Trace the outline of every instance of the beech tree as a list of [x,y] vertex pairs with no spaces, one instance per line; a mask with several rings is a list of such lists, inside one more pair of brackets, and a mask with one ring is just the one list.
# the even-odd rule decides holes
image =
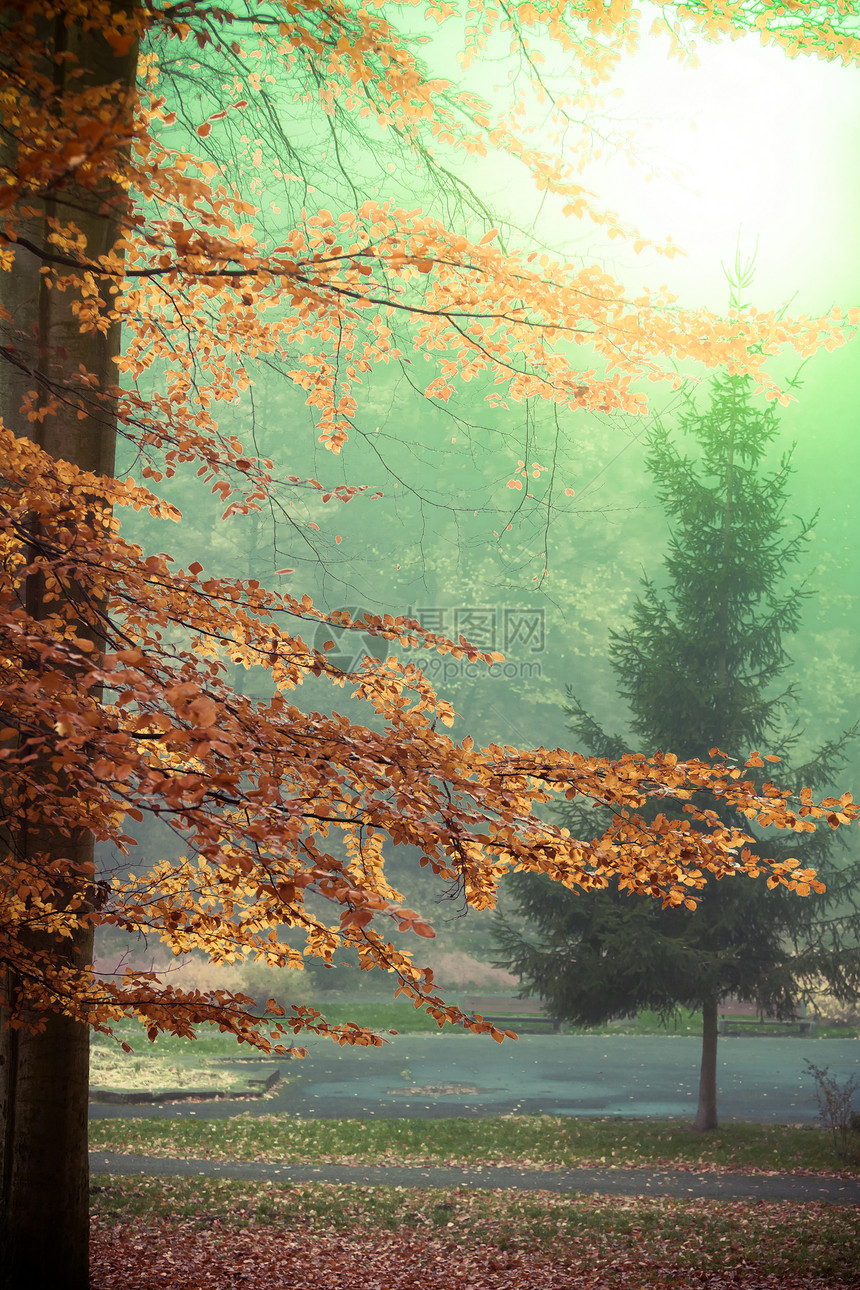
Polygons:
[[[791,663],[786,638],[797,631],[807,588],[791,574],[803,553],[812,523],[798,522],[793,533],[788,528],[790,452],[765,471],[762,466],[780,428],[773,406],[756,407],[745,376],[719,376],[713,380],[707,410],[689,406],[674,437],[660,427],[650,437],[647,468],[672,528],[663,584],[646,576],[629,625],[612,634],[610,660],[638,747],[670,747],[683,756],[724,756],[755,745],[775,749],[765,759],[756,751],[745,764],[760,785],[770,761],[782,760],[778,775],[805,799],[832,784],[844,766],[846,745],[858,727],[827,743],[794,769],[789,763],[801,736],[789,719],[796,688],[780,684]],[[682,1005],[702,1012],[702,1058],[695,1129],[717,1128],[718,1006],[728,998],[754,1003],[767,1016],[787,1020],[823,982],[842,1001],[856,1000],[860,987],[860,907],[857,900],[858,866],[833,852],[837,836],[825,829],[792,841],[790,849],[826,883],[803,899],[774,884],[706,882],[694,910],[637,900],[617,881],[584,899],[525,872],[512,876],[507,887],[526,926],[500,919],[495,927],[504,965],[521,976],[523,988],[544,998],[552,1015],[582,1025],[596,1025],[647,1008],[669,1016]],[[626,739],[606,733],[572,694],[569,727],[580,745],[601,757],[616,758],[628,751]],[[772,863],[787,856],[784,841],[766,834],[757,839],[754,853]],[[558,812],[572,830],[583,828],[583,811],[574,803]],[[715,811],[726,828],[738,819],[721,804]]]
[[[546,12],[528,4],[466,11],[464,68],[502,38],[545,96],[535,54],[547,42],[564,56],[568,92],[550,103],[555,123],[581,140],[569,162],[523,137],[520,103],[505,117],[472,92],[435,79],[384,14],[325,0],[217,7],[193,0],[162,6],[130,0],[12,0],[0,11],[0,299],[0,512],[2,997],[4,1284],[85,1286],[87,1031],[132,1014],[155,1036],[209,1022],[266,1051],[307,1030],[344,1042],[382,1042],[357,1026],[332,1027],[313,1008],[270,1005],[262,1020],[242,995],[178,990],[140,971],[102,978],[92,969],[93,928],[152,933],[177,955],[199,946],[217,963],[251,955],[277,966],[302,964],[282,929],[301,928],[307,953],[327,960],[345,944],[437,1019],[505,1038],[495,1027],[448,1004],[390,932],[433,933],[385,879],[383,843],[411,845],[478,908],[492,904],[501,874],[518,866],[591,891],[617,878],[672,905],[691,903],[707,875],[760,874],[746,830],[722,825],[715,804],[799,833],[856,815],[850,800],[817,803],[770,784],[759,787],[734,763],[634,755],[610,759],[452,741],[450,706],[429,687],[411,651],[435,650],[489,663],[493,656],[401,617],[329,618],[309,598],[146,554],[123,537],[118,516],[136,508],[167,524],[180,514],[154,490],[163,477],[194,474],[208,485],[224,520],[278,502],[279,489],[316,490],[324,504],[360,503],[363,485],[307,479],[257,452],[240,427],[255,363],[274,365],[308,400],[319,442],[337,456],[356,430],[358,387],[378,365],[404,360],[404,345],[433,365],[423,397],[447,402],[464,380],[485,379],[495,406],[541,398],[560,409],[645,410],[637,377],[674,380],[677,359],[740,366],[775,396],[764,353],[788,344],[802,353],[843,340],[843,318],[781,320],[747,309],[724,320],[651,293],[632,298],[599,266],[561,262],[527,243],[510,250],[461,174],[470,157],[498,151],[567,210],[641,246],[637,233],[582,188],[576,165],[589,152],[601,80],[637,31],[630,11],[588,1]],[[403,157],[444,196],[434,211],[369,198],[346,177],[337,210],[311,203],[304,157],[278,113],[285,101],[314,114],[338,158],[348,122]],[[710,35],[752,28],[790,48],[856,61],[858,45],[843,14],[802,2],[785,15],[743,5],[728,16],[708,7],[684,20]],[[181,840],[181,857],[157,857],[145,873],[95,872],[94,843],[128,852],[126,825],[153,813]],[[280,223],[259,202],[262,147],[231,173],[229,142],[247,112],[267,121],[274,143],[267,155],[292,217]],[[388,641],[398,653],[345,674],[306,641],[326,620]],[[534,809],[556,796],[592,798],[614,811],[600,838],[579,840]],[[365,703],[367,722],[302,707],[294,693],[307,677],[324,678]],[[804,893],[818,880],[791,858],[766,866],[770,880]],[[273,697],[254,701],[227,683],[233,668],[259,669]],[[642,813],[647,801],[686,799],[684,819]],[[117,442],[134,450],[136,478],[114,473]],[[182,103],[172,109],[158,83],[162,66],[180,87]],[[453,5],[429,3],[426,18],[457,19]],[[193,126],[195,146],[173,146],[183,123]],[[289,205],[294,182],[305,205]]]

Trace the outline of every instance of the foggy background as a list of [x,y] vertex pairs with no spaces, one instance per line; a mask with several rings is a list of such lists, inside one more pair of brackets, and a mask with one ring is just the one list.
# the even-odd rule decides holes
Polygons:
[[[427,379],[420,354],[407,364],[375,369],[361,388],[355,433],[337,458],[320,445],[304,392],[261,362],[250,393],[219,413],[222,429],[276,464],[275,476],[369,486],[347,505],[285,482],[278,508],[220,522],[208,488],[186,475],[153,487],[182,509],[181,525],[158,524],[146,513],[122,514],[123,534],[149,551],[170,550],[182,566],[196,559],[215,576],[254,577],[276,589],[310,595],[318,608],[410,615],[429,628],[504,653],[506,662],[489,669],[424,652],[424,671],[459,713],[453,736],[525,747],[573,746],[562,709],[568,685],[607,731],[627,734],[627,715],[607,660],[608,633],[626,623],[643,571],[660,583],[668,526],[644,470],[644,433],[657,417],[670,434],[682,400],[667,385],[643,385],[651,404],[647,418],[564,412],[539,404],[491,408],[481,381],[459,388],[447,406],[420,397]],[[497,213],[511,246],[531,240],[569,258],[598,262],[633,290],[666,284],[684,305],[726,311],[729,295],[722,266],[756,255],[752,304],[797,315],[851,307],[860,297],[860,268],[855,251],[860,100],[855,72],[784,55],[748,39],[716,48],[700,46],[702,66],[691,71],[665,61],[665,46],[651,40],[619,69],[615,126],[632,131],[657,174],[609,158],[595,163],[583,180],[648,236],[671,236],[688,254],[672,260],[607,241],[599,228],[562,219],[558,207],[486,162],[470,167],[469,181]],[[820,517],[798,576],[815,588],[798,634],[787,642],[800,698],[793,716],[806,731],[797,760],[860,717],[858,482],[859,341],[832,353],[822,351],[806,362],[794,401],[780,412],[782,433],[771,459],[796,442],[791,512]],[[435,907],[424,876],[414,878],[414,857],[405,856],[394,872],[442,934],[435,947],[417,946],[419,961],[432,963],[434,952],[487,954],[484,932],[473,938],[455,902]],[[294,122],[318,157],[320,188],[301,201],[338,211],[350,204],[313,117]],[[400,199],[413,181],[381,158],[375,175],[356,152],[362,195]],[[295,698],[305,709],[335,708],[363,720],[348,691],[309,681]],[[386,644],[322,628],[314,645],[332,638],[343,664]],[[249,155],[234,157],[275,234],[279,215]],[[135,862],[150,864],[166,840],[148,823]],[[860,748],[855,747],[837,789],[857,791]],[[456,78],[450,50],[440,38],[427,53]],[[244,692],[266,696],[261,673],[235,677]],[[707,407],[707,372],[683,373],[699,385],[700,407]],[[772,365],[779,377],[790,378],[800,366],[793,357]],[[120,461],[116,473],[134,473],[134,461]],[[584,349],[583,368],[598,366]]]

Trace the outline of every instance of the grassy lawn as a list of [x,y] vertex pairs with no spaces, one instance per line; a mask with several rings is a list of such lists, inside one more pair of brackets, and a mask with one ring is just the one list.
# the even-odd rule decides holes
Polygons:
[[[439,1033],[438,1023],[404,999],[354,1000],[335,998],[314,1003],[332,1025],[352,1022],[383,1034],[393,1030],[399,1033]],[[134,1061],[146,1060],[148,1054],[163,1053],[182,1060],[192,1053],[195,1061],[211,1057],[252,1057],[253,1051],[248,1046],[238,1047],[235,1040],[211,1028],[201,1027],[194,1041],[162,1035],[151,1045],[142,1026],[130,1020],[123,1020],[115,1025],[115,1034],[135,1048]],[[680,1010],[675,1018],[664,1022],[657,1013],[641,1012],[634,1020],[616,1022],[587,1030],[570,1027],[570,1034],[684,1035],[697,1036],[701,1034],[701,1017],[699,1013]],[[818,1024],[816,1032],[817,1037],[855,1039],[858,1035],[856,1028]],[[108,1049],[117,1047],[109,1038],[94,1036],[94,1045]],[[451,1001],[466,1007],[466,1000],[451,993]],[[770,1037],[774,1032],[766,1027],[760,1032],[762,1037]],[[752,1026],[746,1033],[753,1035],[760,1033]],[[790,1032],[779,1031],[781,1037],[792,1037]],[[302,1041],[299,1035],[294,1042],[299,1047]],[[541,1033],[548,1032],[545,1024],[540,1027]]]
[[156,1156],[297,1163],[352,1163],[513,1164],[534,1168],[592,1166],[673,1165],[787,1172],[830,1172],[847,1168],[835,1155],[830,1137],[823,1128],[735,1122],[706,1135],[692,1133],[686,1120],[585,1119],[539,1115],[439,1120],[403,1119],[333,1120],[241,1115],[219,1120],[134,1118],[96,1120],[89,1125],[92,1149]]
[[224,1094],[246,1088],[248,1075],[258,1071],[236,1070],[190,1052],[152,1052],[141,1056],[125,1054],[114,1046],[109,1047],[103,1043],[95,1042],[91,1044],[90,1061],[90,1089],[157,1092],[165,1090],[211,1090]]
[[[193,1261],[197,1247],[210,1278],[216,1275],[220,1257],[234,1276],[245,1253],[253,1286],[304,1285],[309,1261],[326,1265],[331,1280],[311,1284],[348,1285],[335,1271],[353,1260],[353,1285],[368,1284],[369,1271],[390,1255],[389,1279],[372,1284],[446,1287],[464,1285],[455,1269],[483,1268],[480,1285],[674,1287],[711,1285],[796,1287],[855,1286],[860,1259],[860,1217],[855,1208],[818,1203],[722,1202],[651,1197],[561,1196],[546,1192],[448,1191],[314,1184],[253,1183],[200,1179],[95,1178],[93,1199],[93,1290],[112,1284],[111,1271],[117,1267],[126,1285],[136,1290],[140,1260],[160,1258],[141,1275],[166,1276],[174,1259]],[[417,1261],[428,1279],[397,1279]]]

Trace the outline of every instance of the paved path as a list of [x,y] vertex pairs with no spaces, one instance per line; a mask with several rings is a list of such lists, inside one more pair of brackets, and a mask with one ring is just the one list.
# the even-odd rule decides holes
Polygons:
[[[90,1117],[224,1118],[238,1114],[339,1118],[425,1118],[548,1113],[569,1116],[679,1117],[692,1119],[695,1113],[702,1042],[696,1037],[529,1035],[498,1045],[484,1036],[449,1034],[400,1035],[382,1048],[339,1048],[327,1040],[310,1038],[307,1059],[285,1062],[283,1058],[233,1066],[237,1074],[265,1077],[279,1065],[287,1080],[273,1099],[134,1106],[91,1104]],[[784,1123],[816,1123],[815,1084],[804,1068],[807,1058],[842,1082],[860,1071],[860,1041],[771,1036],[760,1038],[721,1038],[718,1055],[719,1111],[721,1118]]]
[[278,1181],[284,1183],[320,1182],[349,1183],[358,1185],[444,1189],[496,1189],[566,1193],[669,1196],[682,1198],[751,1199],[807,1201],[814,1200],[853,1205],[860,1203],[860,1180],[804,1175],[762,1175],[643,1169],[538,1171],[488,1165],[465,1168],[418,1166],[322,1166],[146,1157],[92,1151],[90,1155],[90,1173],[126,1176],[193,1177]]

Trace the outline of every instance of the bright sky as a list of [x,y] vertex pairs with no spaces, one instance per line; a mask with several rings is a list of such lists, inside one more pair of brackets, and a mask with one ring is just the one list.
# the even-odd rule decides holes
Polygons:
[[699,42],[700,66],[691,70],[665,58],[665,42],[647,39],[637,57],[624,63],[618,81],[625,91],[623,113],[634,118],[638,135],[666,162],[666,170],[681,169],[683,188],[673,177],[650,182],[622,161],[598,168],[589,178],[620,212],[656,237],[670,233],[690,257],[665,273],[666,280],[688,300],[723,308],[726,298],[719,260],[732,260],[740,227],[744,252],[750,254],[759,238],[757,297],[773,305],[800,289],[799,307],[824,310],[834,303],[857,303],[843,297],[847,287],[860,295],[860,268],[856,257],[857,148],[860,143],[860,72],[806,58],[791,59],[751,38],[715,46]]

